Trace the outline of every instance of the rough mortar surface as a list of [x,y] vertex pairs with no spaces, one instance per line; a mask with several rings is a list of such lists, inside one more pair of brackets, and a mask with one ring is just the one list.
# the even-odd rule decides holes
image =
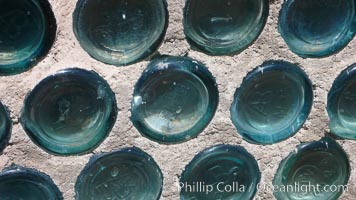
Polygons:
[[[171,145],[162,145],[145,138],[135,129],[130,121],[130,104],[134,85],[149,62],[148,59],[137,64],[124,67],[117,67],[104,64],[92,58],[81,48],[72,31],[72,14],[76,4],[76,0],[50,0],[58,25],[57,38],[53,47],[46,58],[32,69],[19,75],[4,77],[0,77],[0,101],[9,108],[14,125],[10,144],[0,157],[0,170],[14,163],[28,167],[35,168],[50,175],[63,193],[64,199],[69,200],[74,199],[74,186],[78,175],[93,154],[111,151],[123,147],[136,146],[149,153],[160,166],[164,176],[164,185],[161,200],[175,200],[180,198],[177,184],[181,173],[184,168],[199,151],[216,144],[227,144],[240,145],[247,149],[257,160],[262,174],[261,183],[270,184],[282,159],[286,157],[300,143],[318,140],[328,132],[328,118],[326,110],[327,94],[334,80],[341,71],[356,61],[356,38],[340,52],[332,56],[320,59],[302,59],[291,52],[286,45],[277,30],[278,15],[283,0],[270,0],[270,15],[265,28],[261,35],[254,44],[241,53],[233,56],[219,56],[213,57],[191,49],[185,39],[182,26],[182,10],[186,0],[168,0],[170,19],[168,30],[163,44],[159,49],[159,53],[178,56],[187,55],[206,64],[216,78],[220,95],[220,103],[214,118],[208,127],[197,137],[181,144]],[[61,69],[70,67],[78,67],[90,70],[94,70],[106,79],[116,94],[119,111],[116,123],[108,138],[93,152],[84,156],[61,157],[48,154],[32,143],[18,122],[25,95],[41,80]],[[276,60],[280,59],[299,64],[306,72],[313,83],[314,89],[314,102],[311,114],[302,129],[294,136],[280,143],[264,146],[247,143],[237,133],[230,119],[229,109],[232,102],[234,93],[241,83],[245,75],[255,67],[270,59]],[[341,199],[354,199],[356,195],[356,141],[343,140],[337,141],[344,148],[348,155],[351,163],[352,171],[349,183],[349,191],[343,194]],[[255,199],[274,199],[272,191],[262,190],[257,192]]]

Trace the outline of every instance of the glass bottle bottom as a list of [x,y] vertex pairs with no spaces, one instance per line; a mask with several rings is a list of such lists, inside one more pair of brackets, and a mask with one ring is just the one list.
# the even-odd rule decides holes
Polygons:
[[149,85],[147,87],[142,98],[143,104],[141,108],[143,112],[144,121],[146,122],[148,126],[156,131],[166,134],[174,134],[188,130],[195,126],[202,118],[208,107],[208,91],[200,79],[192,74],[184,72],[172,72],[171,74],[167,73]]

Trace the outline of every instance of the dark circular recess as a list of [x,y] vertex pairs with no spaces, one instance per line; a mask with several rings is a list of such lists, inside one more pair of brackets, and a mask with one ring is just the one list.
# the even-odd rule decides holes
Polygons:
[[353,38],[356,32],[356,0],[287,0],[284,3],[280,12],[278,27],[279,31],[290,49],[292,51],[301,57],[305,58],[307,57],[316,58],[329,56],[336,53],[344,48]]
[[180,199],[183,200],[193,199],[200,200],[214,200],[218,199],[231,200],[239,199],[244,200],[249,200],[253,198],[257,190],[257,185],[260,180],[260,173],[258,165],[254,157],[243,148],[239,146],[225,145],[218,145],[206,149],[198,154],[193,159],[185,168],[181,176],[179,185],[181,189],[180,194]]
[[274,196],[279,200],[298,200],[302,199],[325,200],[335,200],[339,198],[343,191],[342,186],[346,186],[348,182],[350,174],[350,166],[348,158],[345,152],[337,142],[331,138],[325,137],[319,141],[308,143],[304,143],[297,146],[296,150],[289,154],[280,164],[272,184],[277,188],[290,188],[284,190],[280,189],[274,190]]
[[184,19],[183,17],[184,32],[190,44],[208,54],[213,55],[223,55],[241,52],[254,42],[258,37],[262,31],[266,23],[269,12],[269,0],[187,0],[184,10]]
[[166,0],[104,0],[78,0],[73,16],[73,26],[74,32],[80,44],[84,50],[94,58],[105,63],[119,66],[133,64],[147,57],[155,52],[162,42],[165,35],[168,24],[168,13]]
[[152,140],[162,143],[179,143],[190,139],[198,135],[209,124],[215,113],[218,103],[218,90],[215,80],[212,75],[203,64],[187,57],[177,57],[165,56],[154,60],[150,63],[139,79],[135,86],[131,108],[131,120],[140,133],[144,136]]
[[75,187],[76,196],[75,197],[76,200],[98,199],[116,199],[139,200],[159,200],[162,190],[163,176],[159,167],[150,155],[135,147],[130,148],[126,148],[108,153],[97,155],[91,158],[89,162],[82,171],[77,180]]
[[356,140],[356,102],[355,104],[356,96],[356,64],[353,64],[341,72],[334,82],[328,94],[327,109],[330,121],[329,124],[330,131],[337,136],[345,139],[349,139]]
[[95,72],[77,68],[71,68],[58,71],[53,75],[49,76],[40,82],[26,97],[21,117],[21,123],[24,129],[33,142],[51,154],[62,155],[84,154],[96,148],[107,136],[111,130],[116,120],[118,110],[117,108],[115,95],[106,81]]
[[63,200],[62,194],[58,188],[49,176],[45,174],[34,169],[22,167],[15,165],[11,165],[13,166],[4,169],[0,174],[0,199],[9,200],[21,199],[32,200]]
[[0,0],[0,75],[8,75],[17,74],[25,71],[34,66],[44,58],[52,46],[55,40],[57,27],[56,22],[50,3],[46,0]]
[[247,74],[241,85],[236,91],[234,96],[234,100],[231,106],[231,119],[238,132],[243,138],[249,142],[259,144],[272,144],[286,139],[294,135],[302,126],[306,120],[310,112],[313,101],[313,91],[312,84],[308,77],[302,69],[296,65],[285,61],[267,61]]
[[0,102],[0,154],[1,156],[1,152],[4,150],[8,143],[10,139],[12,127],[12,121],[9,115],[9,113],[6,107]]

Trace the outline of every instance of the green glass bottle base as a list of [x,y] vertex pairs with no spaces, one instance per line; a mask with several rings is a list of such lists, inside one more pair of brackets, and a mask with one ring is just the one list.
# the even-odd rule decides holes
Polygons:
[[168,14],[166,0],[104,0],[79,0],[73,15],[73,26],[74,32],[83,49],[89,53],[94,58],[100,61],[108,64],[120,66],[135,63],[145,58],[155,52],[163,40],[168,24]]
[[186,57],[172,57],[171,56],[156,59],[151,62],[138,81],[135,86],[131,108],[131,120],[140,133],[146,137],[155,141],[163,143],[179,143],[190,139],[198,135],[208,125],[215,113],[218,102],[218,90],[213,76],[203,64],[199,62]]
[[218,145],[206,149],[198,154],[194,158],[186,167],[181,176],[179,185],[181,189],[180,196],[180,200],[211,200],[222,199],[230,200],[241,199],[252,200],[257,189],[257,185],[260,180],[260,173],[258,165],[255,159],[243,147],[228,145]]
[[355,102],[356,96],[356,64],[353,64],[346,69],[342,71],[338,77],[335,80],[328,94],[327,111],[330,119],[329,126],[331,133],[337,136],[345,139],[349,139],[356,140],[356,106]]
[[49,176],[45,174],[34,169],[26,168],[19,166],[14,165],[4,169],[0,174],[0,199],[3,200],[63,200],[62,194],[54,183]]
[[237,53],[242,51],[255,41],[262,31],[267,21],[269,10],[269,0],[187,0],[184,10],[184,20],[183,18],[184,32],[188,41],[191,45],[211,55],[223,55]]
[[4,150],[8,143],[10,139],[12,127],[12,121],[10,117],[6,107],[0,102],[0,154],[1,156],[1,152]]
[[312,84],[305,72],[298,65],[283,61],[267,61],[250,72],[244,79],[240,87],[236,90],[231,108],[231,119],[238,132],[246,140],[253,143],[262,144],[270,144],[282,141],[294,135],[300,129],[310,113],[313,101],[313,91]]
[[97,200],[116,199],[139,200],[158,200],[162,191],[163,177],[161,172],[158,166],[150,155],[137,148],[133,147],[134,148],[126,148],[116,151],[110,153],[106,153],[92,157],[89,162],[78,177],[75,187],[76,196],[75,197],[76,200],[84,200],[93,199]]
[[1,0],[0,3],[0,75],[8,75],[17,74],[27,70],[43,59],[50,49],[55,40],[56,30],[56,21],[53,13],[51,9],[51,6],[47,0]]
[[302,58],[317,58],[329,56],[336,53],[344,48],[353,38],[356,32],[356,1],[354,0],[301,0],[285,0],[279,15],[278,29],[281,35],[291,50]]
[[[279,200],[326,200],[324,199],[335,200],[343,193],[341,186],[345,186],[349,180],[350,172],[350,166],[348,158],[344,150],[331,138],[326,137],[318,141],[299,145],[294,152],[293,152],[281,162],[273,181],[273,185],[279,188],[285,188],[284,190],[280,189],[275,191],[274,196]],[[336,190],[332,187],[339,187]]]
[[95,72],[77,68],[72,68],[59,71],[55,74],[48,77],[41,81],[28,95],[25,100],[21,118],[21,123],[24,129],[33,142],[48,152],[57,155],[65,155],[82,154],[90,151],[96,148],[108,135],[116,120],[117,112],[117,108],[115,95],[106,81]]

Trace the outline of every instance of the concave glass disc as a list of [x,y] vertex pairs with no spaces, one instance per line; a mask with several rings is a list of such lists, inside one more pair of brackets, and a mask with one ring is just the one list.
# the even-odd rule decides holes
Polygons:
[[215,113],[218,102],[218,90],[213,76],[203,64],[199,62],[186,57],[163,57],[152,61],[142,75],[136,84],[131,105],[132,121],[135,126],[142,134],[150,139],[163,143],[176,143],[185,141],[198,135],[209,124]]
[[28,69],[33,66],[44,58],[50,49],[55,39],[56,31],[56,21],[50,5],[47,0],[0,0],[0,75],[8,75],[20,73]]
[[150,155],[137,148],[133,147],[134,148],[126,148],[116,151],[110,153],[106,153],[92,157],[89,162],[78,177],[75,187],[76,196],[75,200],[86,200],[90,199],[101,200],[113,199],[132,200],[158,200],[162,190],[163,176],[158,166]]
[[283,61],[267,61],[250,72],[244,79],[240,87],[236,90],[233,102],[231,108],[231,118],[233,123],[237,129],[238,133],[246,140],[253,143],[262,144],[270,144],[278,142],[293,136],[302,126],[306,120],[310,112],[313,100],[313,92],[311,82],[303,70],[296,65]]
[[0,156],[1,154],[1,153],[5,148],[9,141],[11,133],[12,126],[12,122],[10,118],[9,114],[7,110],[1,102],[0,103]]
[[353,64],[346,69],[342,71],[338,77],[335,80],[328,94],[327,110],[330,119],[329,126],[331,132],[336,135],[343,138],[356,140],[356,76],[356,64]]
[[102,62],[114,65],[126,65],[131,64],[143,59],[153,53],[161,43],[164,37],[168,23],[168,14],[166,0],[79,0],[73,15],[73,24],[74,32],[82,47],[94,58]]
[[96,148],[108,135],[116,120],[117,110],[115,95],[106,81],[95,72],[77,68],[72,68],[59,71],[56,74],[49,76],[40,82],[27,96],[25,100],[21,118],[22,125],[26,132],[33,142],[48,152],[53,154],[64,155],[83,154]]
[[344,150],[332,138],[325,137],[319,141],[301,144],[286,158],[281,162],[274,178],[273,183],[278,189],[274,191],[274,196],[279,200],[337,200],[342,193],[342,186],[346,186],[350,175],[350,166],[348,158]]
[[356,32],[356,0],[287,0],[284,3],[280,12],[278,27],[280,33],[291,50],[298,55],[302,57],[325,57],[336,53],[345,47],[353,38]]
[[189,200],[193,199],[198,200],[214,200],[218,199],[231,200],[249,200],[253,198],[257,189],[257,185],[260,180],[260,173],[258,165],[254,157],[243,148],[239,146],[225,145],[219,145],[205,149],[193,158],[193,159],[186,167],[181,176],[179,185],[181,189],[180,196],[180,200]]
[[0,200],[21,200],[23,199],[28,200],[63,200],[62,194],[49,176],[45,174],[34,169],[14,165],[4,169],[0,174]]
[[211,55],[222,55],[236,53],[242,51],[255,41],[262,31],[267,21],[269,10],[269,0],[187,0],[184,10],[184,17],[183,22],[185,35],[190,43],[194,46]]

